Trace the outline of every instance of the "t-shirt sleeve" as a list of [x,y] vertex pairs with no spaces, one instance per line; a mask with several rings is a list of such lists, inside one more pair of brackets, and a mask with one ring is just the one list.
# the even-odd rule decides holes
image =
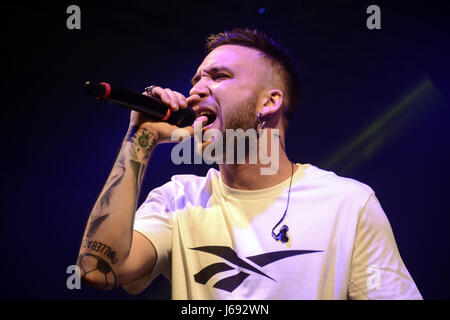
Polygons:
[[136,212],[134,224],[134,230],[145,236],[153,245],[156,251],[157,255],[155,266],[149,274],[138,280],[124,286],[124,289],[131,294],[137,294],[144,290],[158,275],[163,274],[166,278],[170,279],[170,266],[169,262],[172,242],[172,218],[173,210],[172,206],[174,194],[173,193],[173,182],[169,183],[161,187],[152,190],[145,201]]
[[348,289],[348,296],[350,299],[389,300],[397,299],[410,300],[422,299],[421,295],[403,262],[399,253],[390,224],[376,196],[372,193],[363,209],[360,212],[355,241],[355,245],[352,258],[350,281]]

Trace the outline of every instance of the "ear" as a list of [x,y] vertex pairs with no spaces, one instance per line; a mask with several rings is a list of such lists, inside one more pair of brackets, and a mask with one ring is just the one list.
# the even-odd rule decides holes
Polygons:
[[261,116],[264,117],[274,114],[280,110],[282,105],[283,99],[283,94],[281,90],[277,89],[271,89],[266,91],[263,95],[261,101],[260,108]]

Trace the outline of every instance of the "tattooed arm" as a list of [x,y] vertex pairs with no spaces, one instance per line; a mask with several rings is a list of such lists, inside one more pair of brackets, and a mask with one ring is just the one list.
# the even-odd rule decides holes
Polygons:
[[[155,122],[138,113],[133,111],[131,115],[129,128],[111,172],[93,208],[85,230],[77,262],[80,269],[83,280],[87,284],[100,289],[109,289],[117,287],[141,278],[152,270],[157,258],[155,248],[144,236],[137,232],[133,232],[134,216],[137,206],[137,201],[141,184],[152,153],[157,144],[170,141],[171,134],[177,127],[161,122]],[[198,103],[199,97],[195,95],[186,99],[180,93],[158,87],[154,87],[153,96],[159,96],[162,101],[174,110]],[[189,134],[193,134],[193,127],[188,127]]]

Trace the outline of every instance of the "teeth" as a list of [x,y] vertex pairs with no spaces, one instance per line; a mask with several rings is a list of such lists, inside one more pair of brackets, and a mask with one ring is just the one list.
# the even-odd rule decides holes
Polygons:
[[206,116],[208,119],[205,125],[208,125],[214,122],[216,118],[217,115],[213,112],[210,110],[204,110],[196,114],[196,118],[198,118],[202,116]]
[[212,112],[208,111],[203,111],[197,114],[197,117],[205,115],[214,115],[212,116],[216,115]]

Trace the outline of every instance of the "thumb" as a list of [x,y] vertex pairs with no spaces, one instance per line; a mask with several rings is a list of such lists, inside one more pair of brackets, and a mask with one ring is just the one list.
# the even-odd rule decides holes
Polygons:
[[198,94],[196,94],[189,96],[186,100],[187,106],[192,108],[200,103],[202,99],[201,98]]

